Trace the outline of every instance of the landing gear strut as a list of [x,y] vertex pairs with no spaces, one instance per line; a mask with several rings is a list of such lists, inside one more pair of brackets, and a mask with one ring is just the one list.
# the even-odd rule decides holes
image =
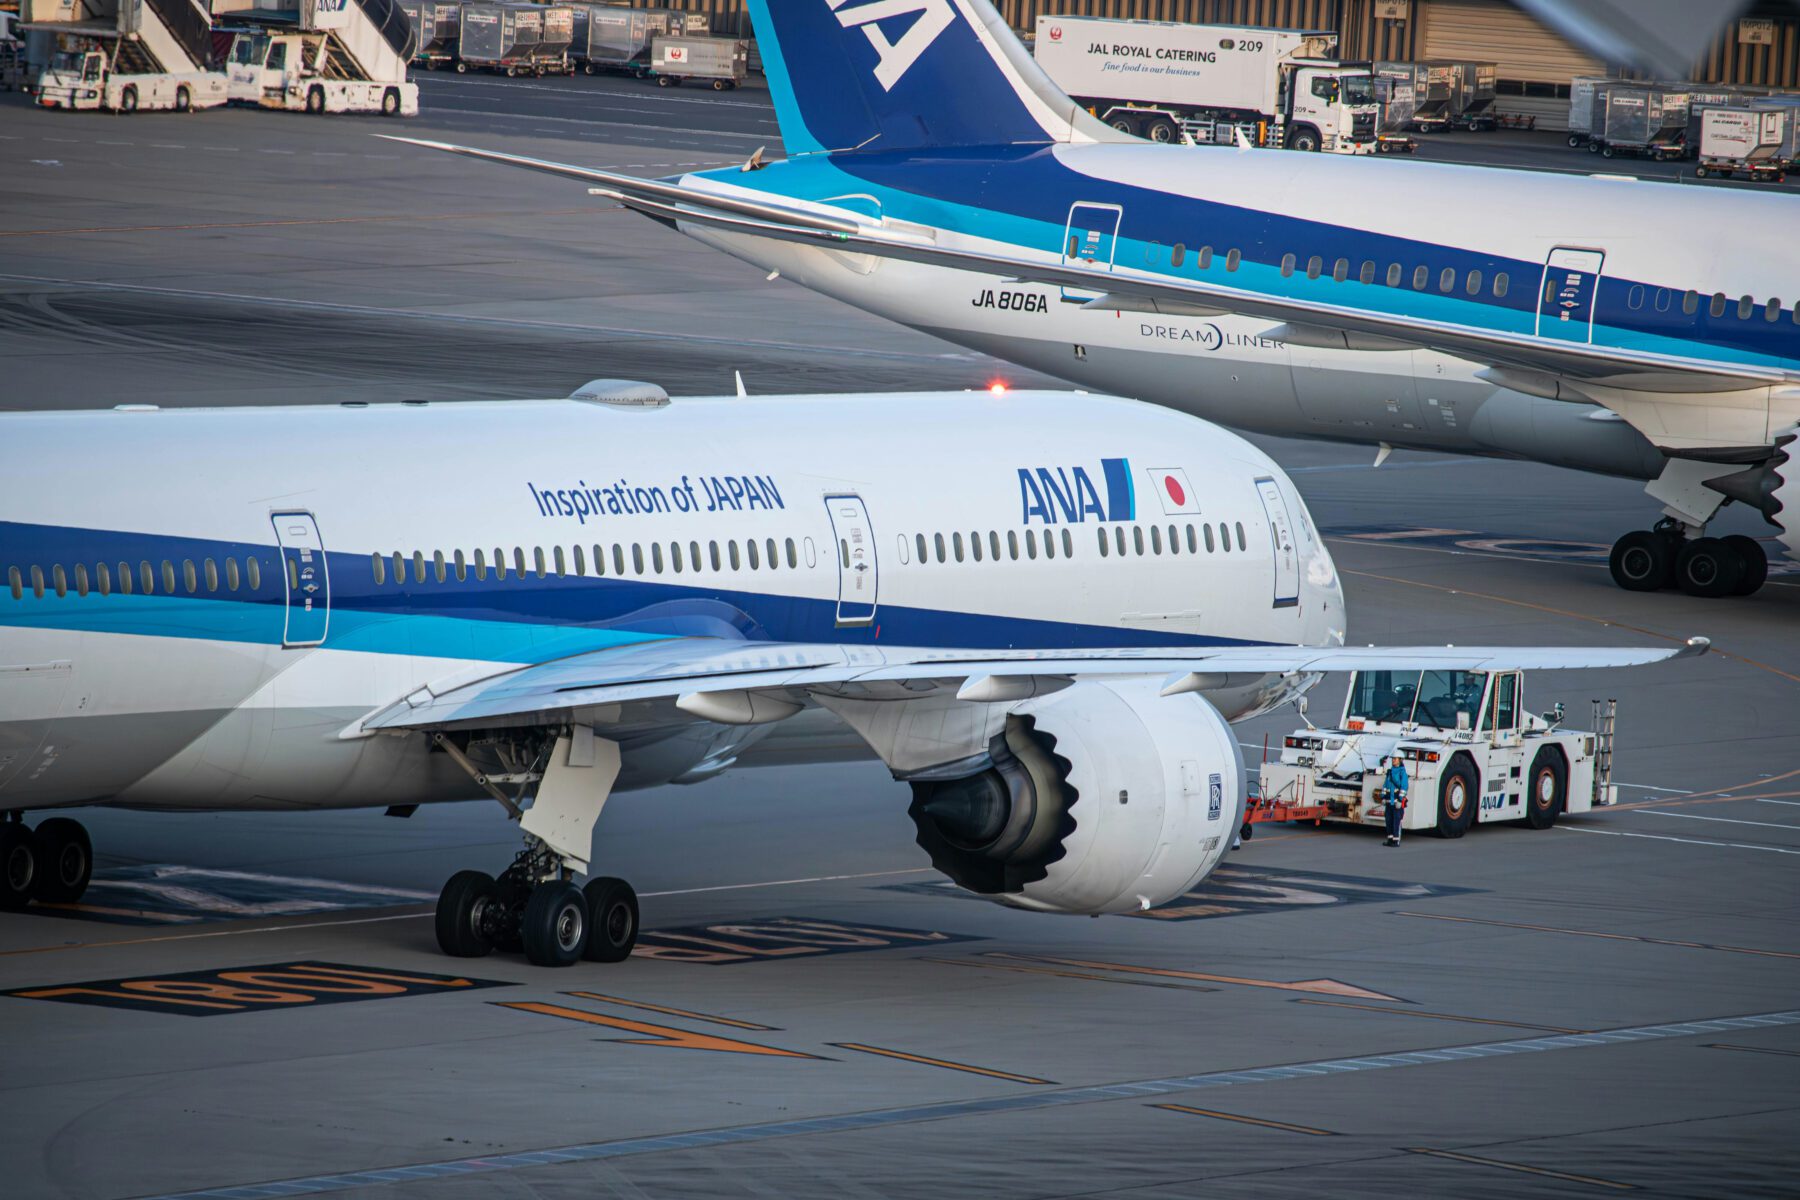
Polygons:
[[[582,889],[573,882],[574,875],[587,870],[592,831],[620,768],[617,744],[593,737],[591,730],[577,727],[557,735],[547,749],[527,749],[514,744],[460,745],[439,733],[435,742],[521,823],[526,845],[497,879],[479,871],[460,871],[447,882],[438,899],[435,924],[439,948],[452,957],[481,957],[496,949],[522,951],[533,965],[564,967],[579,961],[618,962],[629,956],[636,941],[639,915],[636,893],[622,878],[594,877]],[[503,769],[485,772],[472,755],[495,758]],[[518,784],[518,794],[509,798],[498,785]],[[523,805],[529,788],[532,799],[528,808]]]
[[60,816],[45,820],[33,831],[14,815],[0,822],[0,910],[19,911],[31,903],[71,903],[81,898],[92,875],[92,851],[90,837],[80,822]]

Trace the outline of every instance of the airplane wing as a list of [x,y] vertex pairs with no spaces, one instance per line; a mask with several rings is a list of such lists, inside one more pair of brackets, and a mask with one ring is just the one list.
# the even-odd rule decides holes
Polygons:
[[762,724],[793,714],[818,695],[905,700],[947,691],[971,703],[1018,700],[1059,690],[1084,677],[1165,676],[1164,695],[1249,683],[1257,677],[1362,670],[1467,670],[1621,668],[1704,654],[1711,644],[1702,637],[1673,648],[1443,646],[1379,647],[1236,646],[1059,650],[960,650],[737,641],[686,637],[590,652],[512,670],[435,692],[427,687],[361,720],[359,732],[428,731],[561,724],[580,713],[581,723],[611,729],[699,721],[727,724]]
[[1285,339],[1302,344],[1364,350],[1426,348],[1493,365],[1543,373],[1571,384],[1570,399],[1588,402],[1586,395],[1573,394],[1583,381],[1655,391],[1722,391],[1800,381],[1800,375],[1782,369],[1555,340],[1254,292],[1199,280],[1176,280],[1123,267],[1105,269],[1074,263],[949,248],[895,234],[870,221],[783,204],[717,194],[598,169],[420,139],[388,137],[392,140],[588,182],[596,192],[661,221],[699,224],[764,237],[817,244],[832,249],[900,259],[1100,293],[1089,307],[1200,316],[1230,314],[1261,317],[1286,325]]

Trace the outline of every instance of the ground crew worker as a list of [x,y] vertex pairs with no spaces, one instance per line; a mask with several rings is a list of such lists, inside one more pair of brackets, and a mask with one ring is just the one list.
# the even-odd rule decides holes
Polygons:
[[1385,819],[1387,835],[1384,845],[1399,846],[1402,820],[1408,796],[1409,778],[1404,762],[1397,756],[1383,758],[1381,763],[1387,767],[1382,789],[1385,805]]

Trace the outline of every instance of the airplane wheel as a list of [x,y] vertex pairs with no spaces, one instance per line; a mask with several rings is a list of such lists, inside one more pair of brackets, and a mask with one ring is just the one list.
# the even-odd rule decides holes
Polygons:
[[32,898],[43,903],[72,903],[82,896],[92,876],[92,849],[88,833],[79,822],[68,818],[52,818],[42,822],[32,834],[36,842],[37,868],[32,887]]
[[634,890],[625,880],[611,877],[598,877],[590,881],[582,891],[590,919],[590,928],[584,953],[586,960],[597,962],[619,962],[628,958],[636,942],[639,920],[639,906]]
[[24,909],[30,902],[39,867],[37,843],[31,829],[15,821],[0,822],[0,910],[15,911]]
[[588,912],[581,889],[569,881],[548,881],[534,888],[526,905],[521,924],[521,935],[527,960],[535,965],[561,967],[571,966],[582,957],[588,933]]
[[1472,824],[1478,796],[1478,778],[1465,757],[1458,756],[1440,778],[1438,813],[1436,832],[1440,837],[1448,839],[1460,838]]
[[1697,597],[1714,598],[1733,594],[1744,578],[1748,565],[1737,551],[1720,538],[1704,537],[1686,543],[1681,549],[1676,562],[1676,582],[1684,593]]
[[435,922],[436,937],[441,950],[452,957],[472,958],[486,956],[498,941],[496,926],[503,916],[496,881],[483,872],[467,870],[453,875],[443,888],[437,904]]
[[1745,571],[1733,594],[1748,596],[1760,590],[1768,577],[1768,559],[1766,551],[1756,539],[1740,534],[1733,534],[1722,539],[1727,546],[1735,550],[1745,563]]
[[1567,766],[1562,754],[1552,747],[1544,747],[1537,752],[1530,769],[1525,821],[1531,829],[1547,829],[1552,827],[1566,806],[1567,788]]
[[1609,559],[1609,568],[1616,584],[1626,590],[1645,592],[1655,591],[1671,585],[1674,577],[1675,555],[1669,539],[1663,535],[1649,531],[1634,531],[1623,536],[1614,543]]

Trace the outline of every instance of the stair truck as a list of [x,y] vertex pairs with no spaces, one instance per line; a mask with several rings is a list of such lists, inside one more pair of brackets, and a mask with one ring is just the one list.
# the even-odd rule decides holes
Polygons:
[[1064,91],[1114,128],[1160,142],[1238,144],[1240,137],[1254,145],[1351,154],[1375,153],[1377,112],[1370,64],[1336,61],[1337,34],[1327,32],[1044,15],[1037,19],[1034,53],[1037,62]]
[[1781,155],[1788,138],[1788,125],[1797,112],[1758,104],[1734,106],[1706,106],[1701,110],[1697,165],[1693,171],[1697,178],[1731,178],[1741,176],[1753,181],[1779,183],[1785,181],[1788,164]]
[[748,76],[748,43],[738,39],[677,35],[664,35],[653,38],[652,47],[652,69],[659,86],[679,86],[690,81],[707,83],[716,91],[732,90]]
[[418,113],[418,86],[407,79],[406,70],[414,49],[414,27],[396,0],[301,0],[297,26],[271,25],[268,32],[242,33],[234,42],[228,66],[230,96],[232,101],[313,114],[378,112],[386,116],[410,116]]
[[1539,716],[1526,711],[1522,671],[1357,671],[1351,677],[1342,717],[1335,728],[1321,729],[1310,724],[1284,737],[1280,757],[1261,764],[1257,791],[1246,806],[1246,834],[1259,822],[1277,820],[1331,821],[1378,828],[1384,825],[1383,758],[1397,754],[1405,763],[1410,783],[1401,827],[1456,839],[1476,823],[1520,822],[1534,829],[1550,828],[1562,815],[1581,813],[1617,802],[1612,770],[1616,701],[1595,702],[1596,733],[1562,729],[1563,705]]
[[415,29],[415,47],[410,63],[432,71],[449,66],[455,62],[460,35],[460,5],[454,0],[406,0],[400,5]]
[[191,0],[101,0],[88,20],[34,19],[75,16],[75,7],[52,0],[29,0],[22,29],[55,33],[59,47],[37,81],[37,103],[45,107],[78,110],[102,109],[123,113],[150,110],[189,111],[223,105],[229,96],[226,75],[212,68],[211,18],[205,7]]
[[472,2],[461,5],[461,29],[456,71],[462,73],[474,69],[502,73],[509,77],[525,74],[540,75],[546,73],[533,54],[543,35],[543,9],[538,6],[508,3]]

